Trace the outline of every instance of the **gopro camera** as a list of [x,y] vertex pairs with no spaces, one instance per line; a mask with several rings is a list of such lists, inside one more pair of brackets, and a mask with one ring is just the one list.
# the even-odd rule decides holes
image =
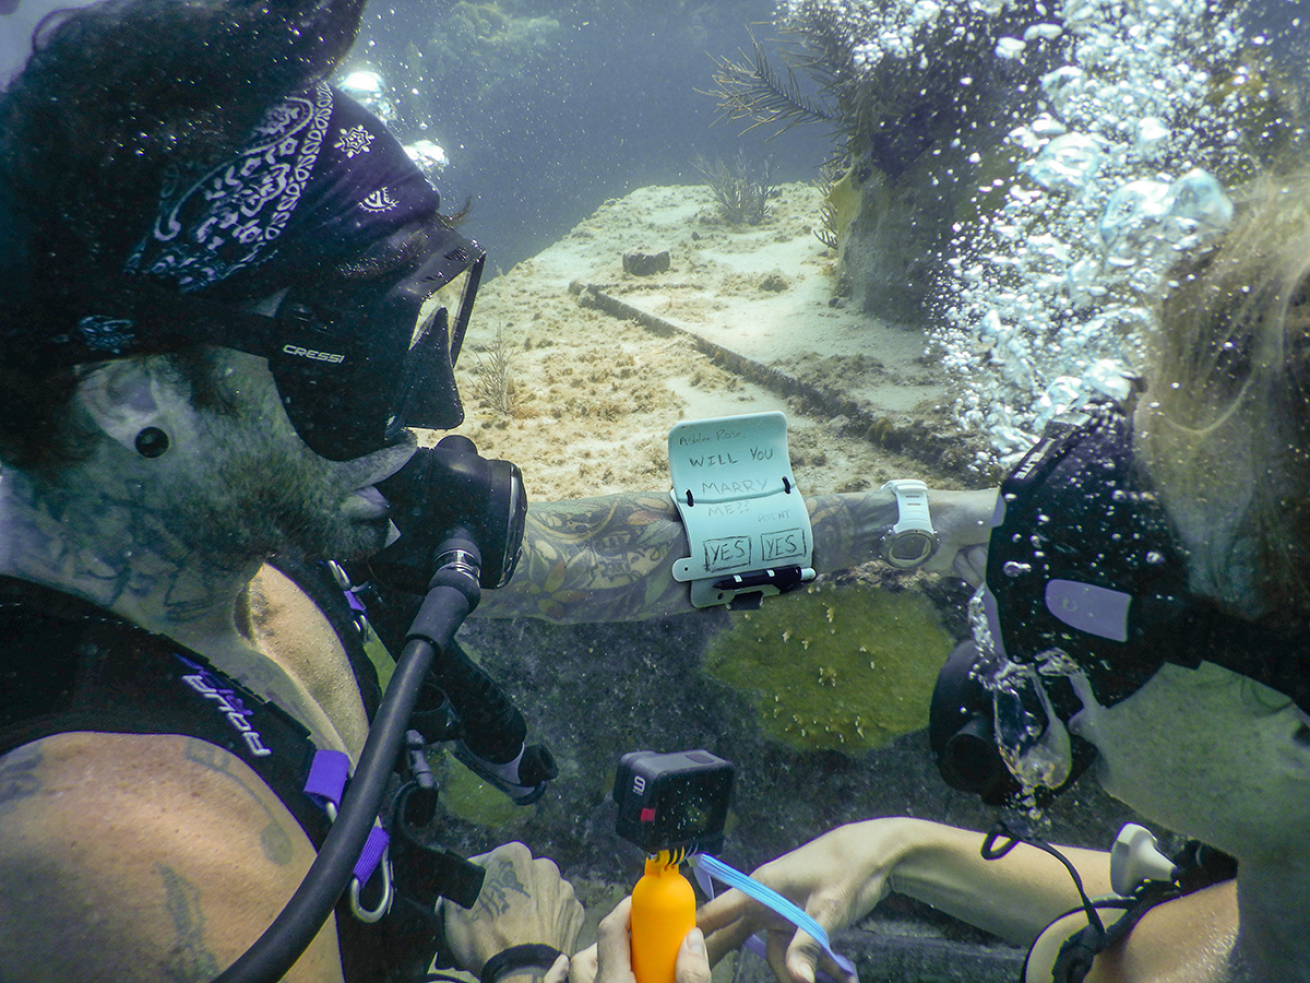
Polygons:
[[618,810],[617,833],[650,854],[663,850],[684,850],[688,853],[716,851],[721,847],[735,772],[733,764],[702,749],[664,754],[648,751],[626,753],[619,761],[613,794]]

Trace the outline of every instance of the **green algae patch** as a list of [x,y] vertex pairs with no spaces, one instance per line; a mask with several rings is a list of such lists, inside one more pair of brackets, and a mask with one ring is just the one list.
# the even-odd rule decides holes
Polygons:
[[452,756],[448,756],[439,794],[439,801],[444,810],[461,819],[483,827],[508,827],[531,816],[534,808],[518,806],[503,792],[469,770]]
[[921,594],[859,587],[817,587],[765,602],[760,610],[734,616],[734,626],[716,636],[707,648],[703,670],[719,681],[758,694],[756,703],[764,730],[770,736],[797,749],[832,749],[857,757],[901,735],[926,726],[931,695],[938,673],[954,644],[931,601]]

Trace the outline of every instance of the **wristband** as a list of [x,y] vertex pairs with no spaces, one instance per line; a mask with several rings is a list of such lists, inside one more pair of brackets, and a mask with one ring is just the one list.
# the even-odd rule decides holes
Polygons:
[[883,488],[893,491],[897,499],[898,521],[884,531],[879,548],[883,560],[894,568],[908,570],[920,567],[936,553],[939,545],[939,538],[932,526],[925,483],[918,480],[893,480],[884,484]]
[[528,967],[536,967],[549,970],[563,952],[553,947],[542,944],[525,944],[511,947],[501,951],[486,962],[480,975],[480,983],[497,983],[500,976]]

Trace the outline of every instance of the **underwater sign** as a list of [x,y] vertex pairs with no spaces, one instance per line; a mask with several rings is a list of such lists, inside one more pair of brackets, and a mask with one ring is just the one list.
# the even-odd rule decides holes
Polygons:
[[781,593],[813,578],[811,529],[807,508],[793,478],[788,452],[786,418],[780,411],[679,423],[670,431],[668,440],[673,499],[684,522],[692,555],[674,562],[674,578],[692,583],[692,601],[698,608],[730,602],[740,595]]

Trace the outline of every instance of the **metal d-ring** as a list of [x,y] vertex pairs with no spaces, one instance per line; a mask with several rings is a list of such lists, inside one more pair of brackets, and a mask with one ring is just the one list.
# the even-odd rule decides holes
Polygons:
[[358,877],[352,877],[350,888],[350,902],[352,911],[356,918],[362,922],[370,924],[380,921],[390,911],[394,898],[391,864],[389,858],[389,845],[384,849],[380,864],[382,880],[382,896],[377,907],[371,910],[363,907],[360,902],[360,893],[362,886]]

